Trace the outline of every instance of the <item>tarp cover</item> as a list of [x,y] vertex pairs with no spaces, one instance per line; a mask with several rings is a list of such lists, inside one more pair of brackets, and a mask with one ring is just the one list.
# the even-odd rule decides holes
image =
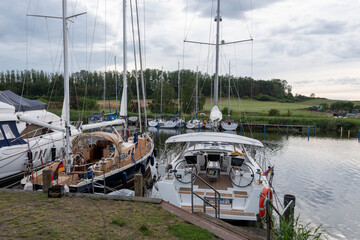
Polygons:
[[46,109],[47,105],[47,104],[37,100],[31,100],[20,96],[16,94],[9,90],[4,90],[6,91],[0,91],[0,101],[10,105],[14,106],[16,112],[22,111],[41,110]]

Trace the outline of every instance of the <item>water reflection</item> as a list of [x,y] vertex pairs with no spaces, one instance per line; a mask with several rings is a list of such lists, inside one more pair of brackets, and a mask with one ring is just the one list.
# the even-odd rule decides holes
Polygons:
[[[242,135],[258,139],[264,143],[266,155],[270,162],[275,164],[275,169],[274,186],[281,200],[284,194],[292,194],[296,196],[296,214],[300,214],[301,221],[305,223],[311,222],[314,226],[318,226],[322,224],[328,233],[330,238],[337,239],[356,239],[360,234],[360,209],[357,202],[360,197],[359,187],[360,177],[359,151],[360,145],[356,138],[348,139],[340,139],[338,133],[324,133],[310,136],[309,141],[307,134],[299,134],[290,133],[287,140],[286,131],[282,132],[278,131],[274,133],[267,132],[265,137],[263,131],[254,131],[250,134],[249,132],[242,132]],[[165,140],[172,135],[176,135],[180,131],[165,129],[155,129],[148,129],[153,132],[155,144],[160,151],[163,149]],[[196,132],[196,130],[183,129],[180,133]]]

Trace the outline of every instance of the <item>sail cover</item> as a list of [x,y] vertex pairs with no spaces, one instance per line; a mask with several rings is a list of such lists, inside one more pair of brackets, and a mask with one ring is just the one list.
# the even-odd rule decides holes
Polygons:
[[214,122],[220,122],[222,119],[222,114],[218,107],[216,105],[211,109],[210,116],[210,120]]
[[16,94],[9,90],[4,90],[6,91],[0,91],[0,101],[15,107],[15,112],[24,111],[41,110],[46,109],[47,105],[47,104],[37,100],[31,100],[20,96]]

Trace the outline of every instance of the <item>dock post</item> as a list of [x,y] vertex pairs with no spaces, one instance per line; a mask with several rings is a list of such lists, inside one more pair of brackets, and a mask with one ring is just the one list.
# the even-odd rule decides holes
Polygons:
[[340,139],[341,137],[342,139],[343,131],[343,127],[341,127]]
[[264,123],[264,141],[266,138],[266,125]]
[[287,126],[286,134],[287,133],[286,139],[288,140],[289,132],[289,126]]
[[134,186],[135,196],[142,197],[143,195],[143,178],[142,174],[135,174],[134,179]]
[[348,130],[348,138],[350,138],[350,130]]
[[267,240],[271,240],[271,226],[272,228],[271,219],[271,211],[270,206],[271,208],[270,201],[266,201],[265,205],[266,207],[266,215],[265,219],[266,217],[267,229]]
[[316,133],[316,124],[314,122],[314,137]]
[[52,170],[50,169],[44,169],[42,173],[42,177],[43,187],[42,189],[43,193],[48,193],[48,190],[51,185],[52,174]]
[[[243,127],[241,123],[240,128],[240,135],[242,135]],[[359,140],[360,138],[360,129],[359,131]]]
[[309,141],[310,133],[310,129],[308,125],[308,139]]
[[282,215],[283,215],[284,219],[288,222],[289,221],[293,221],[294,219],[294,213],[296,198],[294,195],[289,194],[285,194],[284,197],[284,206],[285,208]]

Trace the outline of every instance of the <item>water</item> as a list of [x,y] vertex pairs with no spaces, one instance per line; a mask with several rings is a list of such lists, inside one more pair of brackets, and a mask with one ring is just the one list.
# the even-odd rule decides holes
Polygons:
[[[256,132],[252,135],[264,143],[266,155],[272,164],[275,164],[273,185],[282,203],[284,194],[291,194],[296,196],[296,202],[295,215],[300,215],[300,220],[304,225],[310,223],[314,228],[321,225],[328,235],[328,239],[360,239],[360,210],[359,206],[360,192],[360,144],[356,138],[348,139],[340,139],[339,136],[310,136],[309,141],[307,134],[301,135],[290,135],[287,140],[286,134],[282,133],[271,134],[267,133],[265,141],[263,132]],[[156,147],[160,150],[163,148],[165,140],[170,136],[177,134],[177,130],[160,130],[158,133],[155,128],[154,137]]]

